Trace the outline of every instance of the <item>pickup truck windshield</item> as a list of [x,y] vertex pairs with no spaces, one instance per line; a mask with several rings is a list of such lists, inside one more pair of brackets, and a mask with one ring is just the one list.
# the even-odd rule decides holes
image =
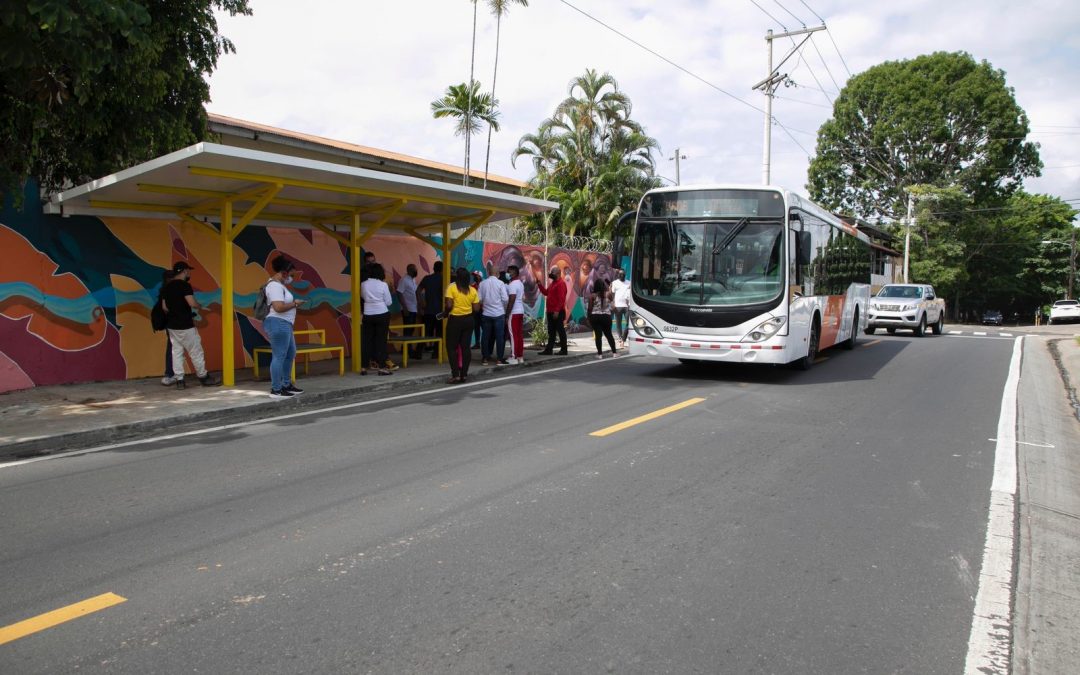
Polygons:
[[895,298],[904,298],[917,299],[923,297],[923,288],[916,286],[886,286],[878,293],[877,297]]

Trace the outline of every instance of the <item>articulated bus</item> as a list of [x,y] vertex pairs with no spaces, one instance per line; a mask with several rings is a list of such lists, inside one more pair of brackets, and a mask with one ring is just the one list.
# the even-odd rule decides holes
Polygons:
[[736,363],[790,364],[803,369],[811,367],[819,351],[838,344],[851,348],[865,326],[870,294],[871,261],[869,239],[824,209],[784,189],[771,186],[716,185],[662,188],[649,191],[641,200],[633,227],[629,276],[632,288],[629,353],[670,358],[686,363],[713,361]]

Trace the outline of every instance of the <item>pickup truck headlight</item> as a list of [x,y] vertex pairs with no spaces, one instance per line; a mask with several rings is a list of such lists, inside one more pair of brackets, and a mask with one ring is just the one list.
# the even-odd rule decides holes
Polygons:
[[777,333],[787,321],[784,317],[773,317],[761,323],[746,335],[741,342],[759,342],[768,339]]
[[653,338],[662,338],[662,335],[651,323],[635,312],[630,312],[630,322],[637,333],[646,337]]

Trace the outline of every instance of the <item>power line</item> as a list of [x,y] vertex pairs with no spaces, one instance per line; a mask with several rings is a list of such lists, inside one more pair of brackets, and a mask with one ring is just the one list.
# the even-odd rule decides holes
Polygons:
[[566,0],[558,0],[563,4],[612,32],[616,34],[681,71],[712,88],[754,110],[764,114],[764,110],[735,95],[694,73],[663,55],[648,47],[572,4]]
[[800,3],[810,11],[822,24],[826,23],[824,19],[804,1],[800,0]]
[[786,32],[788,29],[784,24],[766,10],[759,4],[754,0],[748,0],[763,13],[771,19],[777,24]]
[[778,95],[774,95],[774,98],[782,100],[796,103],[820,108],[831,110],[831,106],[827,106],[823,104],[810,102]]
[[802,19],[795,15],[785,6],[778,1],[780,0],[772,0],[777,5],[784,11],[797,21],[801,26],[806,27],[807,24]]
[[[634,39],[608,24],[575,6],[566,0],[559,0],[559,2],[635,45],[706,85],[760,113],[765,114],[764,110],[727,91]],[[785,132],[788,136],[807,156],[811,154],[774,115],[771,120]]]
[[810,42],[814,48],[826,71],[838,91],[842,91],[842,87],[838,83],[832,73],[814,40],[814,37],[811,33]]

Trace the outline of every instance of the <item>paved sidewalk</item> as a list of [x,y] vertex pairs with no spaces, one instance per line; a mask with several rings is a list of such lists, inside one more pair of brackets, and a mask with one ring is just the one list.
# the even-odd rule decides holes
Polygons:
[[[236,387],[203,387],[191,376],[185,390],[162,386],[159,378],[43,387],[0,394],[0,461],[30,457],[206,426],[273,416],[283,409],[293,410],[362,399],[392,391],[401,393],[446,383],[450,369],[429,356],[421,360],[410,359],[408,368],[400,368],[390,376],[360,375],[349,372],[339,377],[336,359],[312,363],[310,376],[304,376],[302,364],[297,365],[298,384],[306,393],[288,400],[270,400],[268,380],[254,381],[250,369],[238,370]],[[525,365],[505,366],[480,366],[480,351],[474,348],[469,380],[505,375],[596,358],[592,334],[571,335],[568,356],[541,356],[536,349],[525,348]]]

